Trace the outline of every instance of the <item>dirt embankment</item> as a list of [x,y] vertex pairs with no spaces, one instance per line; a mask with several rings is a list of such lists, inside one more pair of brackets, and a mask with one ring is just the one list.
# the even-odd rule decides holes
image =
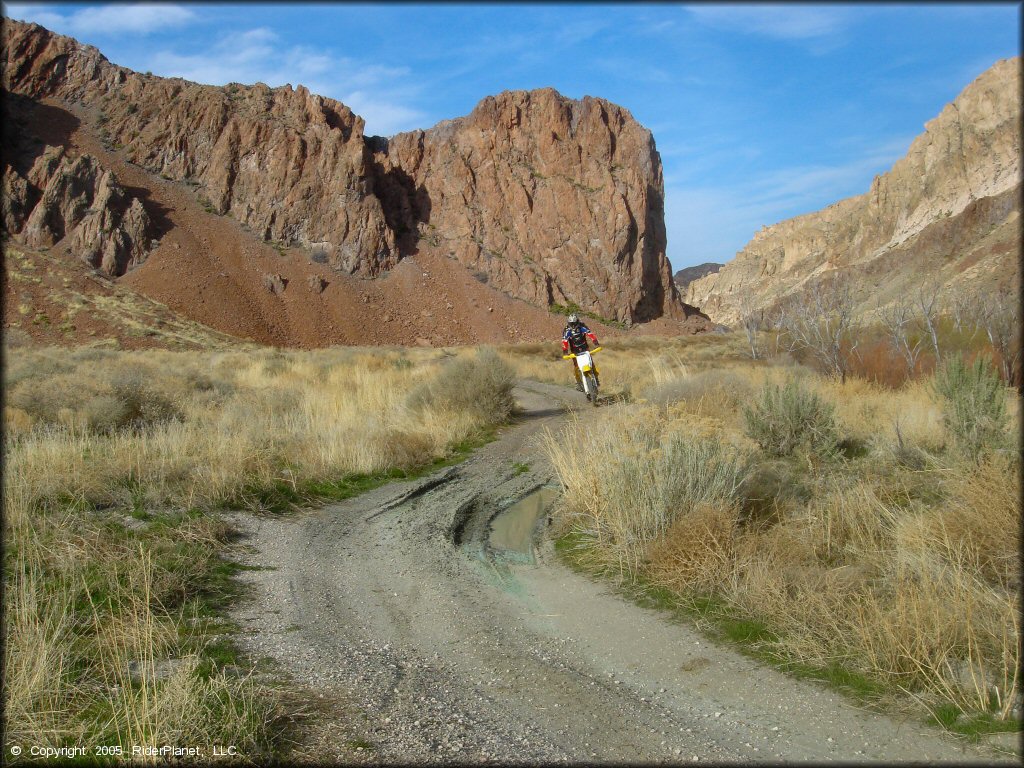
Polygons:
[[623,109],[600,99],[567,100],[552,90],[507,92],[484,100],[470,116],[389,140],[362,136],[363,121],[343,105],[303,89],[231,86],[218,88],[132,72],[109,62],[96,49],[31,24],[4,23],[4,105],[17,113],[5,135],[4,190],[16,204],[4,215],[4,229],[30,246],[52,246],[63,256],[96,264],[142,294],[216,330],[267,344],[304,347],[349,344],[445,345],[557,339],[561,320],[547,306],[577,304],[597,316],[632,322],[664,319],[682,332],[708,329],[707,318],[680,302],[665,256],[662,169],[652,136]]
[[[117,284],[167,307],[172,313],[241,339],[268,344],[309,348],[335,345],[444,345],[538,341],[558,342],[565,318],[495,290],[456,261],[427,250],[402,260],[391,272],[372,280],[339,273],[298,250],[275,249],[231,218],[205,211],[191,188],[181,183],[155,177],[108,149],[86,128],[93,117],[84,109],[69,110],[57,102],[50,100],[25,114],[26,129],[75,156],[88,153],[114,172],[121,186],[143,201],[153,217],[156,246],[142,264],[116,280]],[[664,318],[633,329],[633,333],[692,333],[704,328],[700,317],[682,323]],[[77,260],[68,237],[49,248],[48,258],[66,263],[66,272],[89,273],[89,266]],[[17,314],[9,306],[4,317],[8,328],[21,328],[34,338],[40,335],[30,319]],[[46,294],[33,295],[32,312],[59,316],[58,301],[51,312]],[[70,328],[55,338],[59,343],[86,343],[95,339]],[[596,321],[588,321],[601,338],[624,332]],[[94,283],[82,278],[84,290]]]
[[553,474],[537,443],[538,436],[580,408],[582,418],[602,418],[572,389],[525,382],[516,391],[524,413],[517,423],[468,461],[420,481],[390,485],[351,500],[289,518],[242,518],[252,548],[246,579],[254,588],[254,600],[236,611],[245,647],[253,656],[274,658],[320,710],[319,737],[311,748],[318,759],[448,762],[540,761],[673,763],[697,761],[992,761],[994,754],[948,739],[935,730],[860,710],[822,687],[790,679],[731,650],[714,645],[691,628],[667,621],[661,613],[633,605],[561,565],[542,536],[544,516],[528,553],[503,549],[523,536],[523,519],[506,519],[515,502],[552,483]]

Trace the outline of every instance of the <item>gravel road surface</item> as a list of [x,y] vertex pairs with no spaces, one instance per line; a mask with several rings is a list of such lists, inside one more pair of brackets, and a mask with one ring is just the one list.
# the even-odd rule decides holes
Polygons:
[[253,658],[271,658],[308,697],[320,723],[311,757],[358,762],[652,763],[822,761],[1018,762],[988,745],[968,745],[923,725],[865,711],[819,685],[789,678],[666,618],[665,613],[637,606],[559,563],[543,534],[545,514],[533,532],[534,545],[523,551],[502,549],[522,534],[523,520],[500,519],[514,503],[552,483],[554,477],[536,439],[546,427],[554,429],[575,410],[582,419],[602,418],[575,390],[523,381],[515,391],[524,416],[464,463],[419,480],[390,484],[345,502],[284,517],[239,516],[253,570],[244,572],[255,596],[235,610],[243,647]]

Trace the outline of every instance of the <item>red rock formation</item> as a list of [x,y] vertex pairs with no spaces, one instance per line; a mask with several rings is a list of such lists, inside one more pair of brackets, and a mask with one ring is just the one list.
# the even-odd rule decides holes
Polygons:
[[144,261],[151,246],[151,221],[140,201],[127,195],[118,183],[112,172],[102,170],[93,155],[83,155],[70,159],[60,147],[46,147],[29,169],[25,179],[14,167],[5,163],[3,171],[4,223],[6,230],[18,240],[33,248],[48,247],[67,237],[72,250],[85,261],[112,276],[121,275]]
[[230,85],[220,88],[144,75],[110,64],[97,49],[51,33],[36,25],[4,22],[4,89],[37,100],[50,96],[66,102],[82,102],[95,109],[96,128],[109,145],[120,150],[131,161],[158,175],[196,185],[200,196],[213,211],[233,216],[266,240],[315,247],[327,252],[332,267],[372,275],[394,266],[398,258],[393,235],[373,194],[367,151],[362,135],[363,121],[341,103],[311,94],[304,88]]
[[580,101],[564,98],[552,89],[507,92],[482,100],[468,117],[442,122],[430,130],[401,134],[376,145],[375,157],[385,178],[402,179],[383,190],[397,201],[402,232],[417,228],[422,248],[426,243],[487,277],[491,286],[540,305],[575,303],[605,317],[642,322],[665,314],[682,319],[686,313],[677,296],[666,257],[661,163],[651,133],[636,122],[627,110],[601,99],[586,97]]
[[[402,256],[425,250],[453,256],[502,292],[543,306],[574,303],[603,317],[640,322],[663,316],[681,319],[695,312],[680,302],[665,256],[661,163],[651,135],[623,109],[600,99],[569,100],[551,90],[506,92],[483,100],[470,116],[390,139],[363,139],[363,121],[341,103],[311,94],[304,88],[229,85],[221,88],[144,75],[110,64],[98,50],[32,25],[5,20],[3,86],[10,95],[76,106],[107,147],[151,173],[192,185],[209,211],[232,216],[263,240],[302,246],[335,269],[371,277],[393,268]],[[16,199],[24,197],[23,183],[13,176],[3,182]],[[13,205],[4,214],[9,229],[27,214]]]

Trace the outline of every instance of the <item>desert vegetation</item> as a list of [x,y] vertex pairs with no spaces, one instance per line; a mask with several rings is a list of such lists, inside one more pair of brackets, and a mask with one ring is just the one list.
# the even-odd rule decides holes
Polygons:
[[[560,545],[574,563],[618,578],[685,611],[702,625],[743,643],[748,650],[801,674],[830,680],[871,703],[914,708],[953,730],[969,733],[1020,728],[1020,497],[1019,402],[1005,380],[1005,360],[981,332],[969,343],[947,315],[932,319],[941,356],[911,370],[895,347],[874,359],[874,367],[857,366],[855,351],[872,343],[870,325],[832,324],[831,342],[817,355],[778,330],[755,332],[753,360],[750,335],[737,333],[691,338],[610,340],[601,378],[630,401],[598,418],[579,419],[546,438],[547,451],[566,490],[560,509]],[[531,372],[549,352],[506,349],[508,360]],[[570,384],[568,373],[549,362],[552,380]],[[804,317],[804,339],[814,337]]]
[[236,596],[229,510],[280,511],[297,504],[342,498],[363,489],[459,457],[511,415],[511,370],[491,351],[381,350],[146,352],[22,348],[7,351],[4,454],[5,710],[5,743],[60,747],[120,744],[234,744],[248,760],[273,755],[276,735],[287,724],[275,690],[234,653],[222,607]]

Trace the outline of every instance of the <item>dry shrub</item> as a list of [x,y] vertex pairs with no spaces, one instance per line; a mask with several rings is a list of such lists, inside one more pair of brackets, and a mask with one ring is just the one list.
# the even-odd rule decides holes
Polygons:
[[822,562],[836,565],[854,563],[862,553],[882,550],[891,539],[896,518],[894,509],[882,501],[887,489],[874,486],[865,477],[844,478],[832,476],[819,481],[819,491],[806,507],[802,516],[795,516],[794,520],[803,526]]
[[927,533],[934,548],[952,560],[962,558],[988,582],[1006,589],[1021,589],[1020,541],[1021,523],[1021,487],[1019,467],[1010,457],[996,454],[990,456],[978,466],[954,473],[950,481],[950,501],[929,519]]
[[700,504],[691,510],[680,514],[662,537],[653,541],[648,551],[645,571],[654,582],[668,587],[682,594],[701,595],[715,594],[721,591],[733,569],[734,545],[738,522],[737,510],[716,505]]
[[[185,630],[182,612],[194,604],[225,548],[226,530],[215,516],[180,513],[231,504],[259,507],[263,493],[285,482],[300,490],[307,481],[336,481],[348,475],[422,466],[507,415],[511,407],[511,376],[488,358],[468,359],[433,350],[376,353],[354,350],[195,353],[25,350],[7,368],[8,393],[18,402],[7,405],[4,473],[5,609],[6,734],[9,740],[55,746],[121,738],[123,743],[232,743],[257,758],[263,752],[270,701],[252,681],[207,674],[195,664],[199,649]],[[409,391],[439,379],[428,403],[415,413],[405,405]],[[123,525],[130,515],[159,520],[138,530]],[[129,666],[142,672],[142,682],[130,679]]]
[[564,508],[579,530],[596,539],[600,547],[608,551],[624,573],[637,573],[648,542],[663,537],[676,519],[703,507],[731,509],[738,500],[738,490],[746,474],[748,458],[742,452],[693,427],[682,427],[662,435],[652,408],[631,408],[597,423],[576,420],[560,434],[546,433],[544,445],[565,491]]
[[[71,358],[61,364],[61,372],[45,375],[48,366],[29,371],[23,369],[16,371],[12,380],[8,377],[8,403],[28,413],[39,424],[66,424],[101,432],[108,432],[128,427],[138,429],[179,418],[181,414],[175,402],[177,396],[187,387],[178,371],[164,371],[158,362],[145,361],[134,354],[116,358]],[[40,360],[47,361],[47,355],[40,355]]]
[[35,421],[31,416],[22,409],[10,406],[5,406],[4,411],[4,433],[10,439],[14,439],[31,431]]
[[692,409],[706,415],[734,413],[740,404],[748,401],[753,389],[748,379],[736,371],[717,369],[713,369],[667,380],[643,393],[646,399],[655,404],[668,405],[679,402],[685,402]]
[[458,358],[446,362],[436,377],[420,385],[410,392],[407,403],[412,409],[421,411],[429,407],[450,412],[471,412],[495,423],[503,421],[511,415],[515,404],[512,391],[515,381],[515,371],[491,349],[483,348],[472,359]]
[[[633,407],[594,423],[575,423],[562,437],[548,436],[547,449],[565,488],[563,527],[589,534],[591,562],[617,567],[626,577],[639,573],[686,596],[715,595],[742,615],[762,622],[779,638],[774,650],[796,661],[827,666],[837,664],[906,690],[933,706],[946,701],[966,711],[986,711],[1006,719],[1020,702],[1017,672],[1021,660],[1018,609],[1021,584],[1020,556],[1017,550],[1021,523],[1019,455],[1005,452],[987,453],[981,462],[953,462],[945,453],[941,410],[926,381],[911,382],[896,390],[853,378],[843,384],[804,375],[801,388],[837,405],[836,422],[877,449],[827,463],[827,471],[808,471],[804,462],[784,457],[763,461],[734,495],[718,492],[704,499],[688,482],[705,489],[699,462],[685,463],[702,437],[714,439],[720,447],[741,442],[724,407],[721,420],[696,417],[685,399],[672,408]],[[787,372],[753,366],[742,375],[748,380],[775,384]],[[668,385],[700,399],[699,374]],[[896,460],[899,447],[918,451],[922,460],[909,468]],[[694,421],[717,430],[703,433]]]
[[984,452],[1004,447],[1006,440],[1005,429],[1007,424],[1006,395],[1005,387],[996,370],[985,358],[978,358],[968,367],[961,356],[952,356],[936,372],[933,385],[937,394],[942,398],[944,407],[944,422],[958,449],[972,459],[978,459]]
[[767,452],[779,456],[790,455],[799,448],[804,448],[816,454],[829,455],[838,443],[834,417],[834,407],[796,379],[788,379],[783,386],[768,384],[761,391],[759,400],[744,409],[747,430],[747,434]]

